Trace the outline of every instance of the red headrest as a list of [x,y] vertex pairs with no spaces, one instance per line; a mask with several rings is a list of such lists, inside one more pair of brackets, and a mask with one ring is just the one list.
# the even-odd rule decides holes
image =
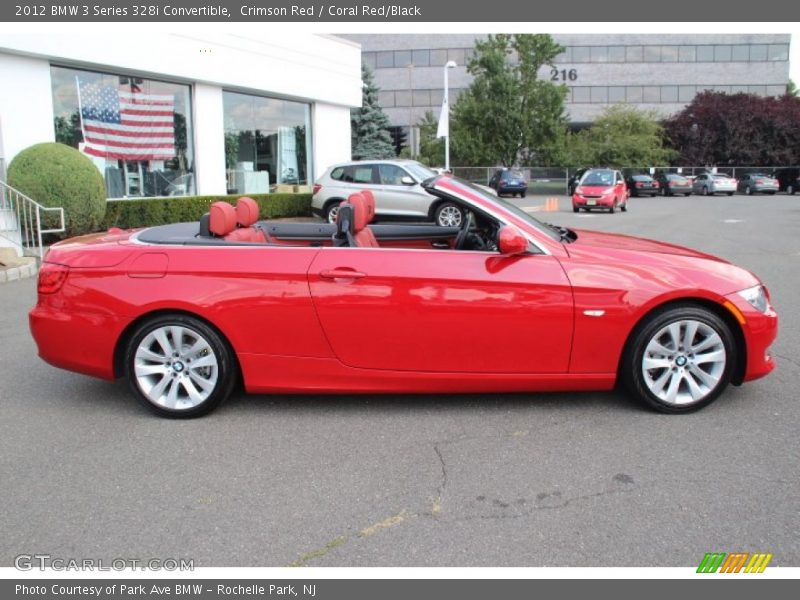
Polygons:
[[235,229],[237,220],[236,211],[233,206],[226,202],[219,201],[213,203],[210,208],[209,225],[209,231],[213,234],[219,236],[223,236],[229,233]]
[[372,222],[374,219],[376,210],[375,199],[373,193],[369,190],[364,190],[360,192],[365,201],[366,206],[369,216],[369,222]]
[[361,193],[350,194],[347,202],[353,206],[353,233],[356,234],[362,230],[368,225],[370,215],[367,207],[367,203]]
[[240,197],[237,202],[236,209],[237,221],[240,226],[245,227],[253,225],[259,219],[259,207],[256,201],[249,197]]

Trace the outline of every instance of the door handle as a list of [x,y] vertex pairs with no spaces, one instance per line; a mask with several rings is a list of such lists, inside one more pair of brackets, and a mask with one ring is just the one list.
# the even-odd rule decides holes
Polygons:
[[448,249],[450,248],[450,244],[448,242],[444,241],[433,241],[432,243],[432,247],[439,249]]
[[366,273],[359,272],[349,268],[335,268],[337,269],[325,270],[319,273],[320,277],[327,279],[359,279],[365,277]]

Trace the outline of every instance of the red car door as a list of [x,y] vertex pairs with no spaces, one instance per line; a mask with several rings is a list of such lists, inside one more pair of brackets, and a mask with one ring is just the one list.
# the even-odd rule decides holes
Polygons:
[[573,326],[573,303],[571,287],[558,261],[549,255],[531,255],[508,257],[486,252],[352,248],[323,248],[315,258],[308,273],[312,298],[325,334],[335,354],[346,365],[359,368],[443,372],[526,373],[558,373],[567,372]]

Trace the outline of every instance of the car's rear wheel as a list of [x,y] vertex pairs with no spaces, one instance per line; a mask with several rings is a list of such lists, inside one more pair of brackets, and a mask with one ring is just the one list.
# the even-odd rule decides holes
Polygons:
[[793,185],[792,184],[788,184],[786,188],[786,193],[790,195],[794,195],[795,193],[795,189]]
[[744,190],[746,195],[752,195],[753,192],[751,187],[750,186],[746,186]]
[[630,392],[637,398],[658,411],[668,413],[685,413],[700,409],[715,400],[730,382],[735,364],[736,345],[729,326],[712,311],[693,305],[678,305],[657,311],[635,332],[626,349],[622,364],[622,378]]
[[145,406],[160,416],[176,418],[192,418],[207,414],[229,396],[235,384],[236,374],[235,360],[227,344],[215,330],[200,320],[187,315],[172,314],[159,316],[149,320],[138,327],[131,337],[128,345],[125,362],[130,386],[137,399]]
[[335,224],[339,209],[340,201],[333,201],[328,204],[325,209],[325,220],[329,223]]
[[463,211],[459,206],[452,202],[444,202],[437,207],[435,213],[435,221],[437,225],[444,227],[459,227],[463,224],[464,215]]
[[733,196],[734,194],[734,192],[727,192],[728,197],[729,196]]

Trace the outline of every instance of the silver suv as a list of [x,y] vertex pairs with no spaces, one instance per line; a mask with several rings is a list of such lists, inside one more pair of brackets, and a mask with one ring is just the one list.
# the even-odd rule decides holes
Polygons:
[[339,203],[355,192],[367,189],[373,192],[376,202],[376,217],[380,219],[433,221],[442,226],[456,227],[461,225],[464,216],[460,208],[452,202],[445,202],[426,192],[420,184],[438,173],[418,162],[410,160],[375,160],[343,163],[330,167],[313,185],[312,212],[331,222],[335,222]]

